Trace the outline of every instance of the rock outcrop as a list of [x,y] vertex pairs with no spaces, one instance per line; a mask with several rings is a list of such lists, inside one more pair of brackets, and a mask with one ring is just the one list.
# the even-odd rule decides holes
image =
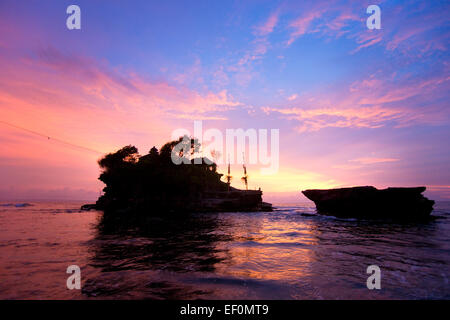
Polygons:
[[309,199],[314,201],[318,213],[322,214],[348,218],[350,217],[359,218],[382,219],[403,220],[401,221],[414,220],[425,220],[429,218],[435,202],[426,198],[422,194],[426,189],[426,187],[405,188],[389,188],[379,190],[372,186],[357,187],[322,190],[306,190],[301,192]]
[[194,201],[192,211],[217,212],[244,211],[272,211],[272,205],[262,201],[262,190],[241,190],[231,187],[229,191],[215,192],[208,192],[197,202]]
[[[243,211],[247,212],[256,211],[273,211],[272,204],[262,201],[262,190],[242,190],[231,187],[229,191],[212,191],[203,193],[189,199],[179,199],[180,203],[176,203],[177,199],[171,197],[170,201],[177,206],[171,206],[169,211],[174,211],[174,208],[183,208],[183,211],[196,212],[222,212]],[[95,204],[85,204],[79,209],[85,211],[96,210],[107,210],[117,207],[116,202],[103,198]],[[127,207],[137,209],[147,209],[151,207],[160,205],[154,203],[149,205],[139,199],[127,201]]]
[[[164,215],[168,213],[210,212],[249,211],[268,211],[272,209],[272,205],[262,201],[262,190],[240,190],[232,187],[220,179],[224,176],[217,171],[217,164],[205,157],[197,157],[200,146],[196,138],[180,137],[180,139],[168,142],[159,150],[155,146],[145,155],[141,156],[136,147],[129,145],[106,155],[98,161],[102,171],[99,178],[105,185],[104,194],[100,196],[96,203],[82,206],[80,210],[104,210],[104,216],[122,216],[130,220],[138,216],[148,217]],[[180,145],[186,148],[179,149]]]

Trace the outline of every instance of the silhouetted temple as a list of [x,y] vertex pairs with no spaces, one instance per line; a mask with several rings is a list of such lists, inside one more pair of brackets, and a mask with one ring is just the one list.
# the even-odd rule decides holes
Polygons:
[[[231,177],[229,172],[227,178],[227,183],[221,181],[222,174],[218,173],[216,164],[206,158],[192,158],[200,146],[196,139],[189,139],[185,137],[165,144],[159,152],[154,146],[147,155],[140,156],[136,147],[132,146],[127,146],[114,153],[107,154],[98,162],[103,171],[98,179],[105,183],[104,194],[97,201],[95,205],[86,205],[81,208],[87,210],[95,208],[113,214],[136,214],[143,215],[164,214],[168,212],[212,212],[235,211],[264,211],[273,209],[271,204],[262,202],[262,190],[240,190],[230,186]],[[187,144],[182,150],[175,153],[174,148],[182,144]],[[178,165],[174,163],[174,154],[180,160]]]

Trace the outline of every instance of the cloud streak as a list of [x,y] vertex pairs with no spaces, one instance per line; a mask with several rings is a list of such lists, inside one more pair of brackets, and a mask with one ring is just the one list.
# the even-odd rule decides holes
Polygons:
[[276,113],[287,119],[298,121],[299,125],[296,129],[300,132],[312,132],[331,127],[336,128],[368,128],[375,129],[390,125],[397,127],[402,127],[420,124],[443,124],[449,117],[449,112],[439,99],[431,106],[426,107],[419,105],[422,100],[429,102],[429,96],[434,93],[436,98],[440,97],[448,90],[450,77],[444,76],[412,82],[407,80],[400,84],[392,84],[386,80],[382,80],[375,77],[352,83],[347,89],[337,89],[337,92],[329,92],[325,94],[319,92],[314,95],[304,95],[296,99],[297,106],[284,108],[262,107],[262,111],[267,114]]
[[400,159],[394,158],[385,158],[367,157],[362,157],[360,158],[349,160],[349,162],[353,162],[364,165],[369,165],[383,163],[387,163],[396,162],[400,161]]
[[266,36],[273,32],[279,20],[280,10],[278,9],[272,13],[269,17],[265,23],[255,28],[256,30],[256,34],[260,36]]

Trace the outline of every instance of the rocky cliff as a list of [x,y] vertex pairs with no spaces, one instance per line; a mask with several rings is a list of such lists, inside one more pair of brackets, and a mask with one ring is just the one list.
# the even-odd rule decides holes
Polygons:
[[429,218],[435,202],[426,198],[422,194],[426,189],[426,187],[405,188],[389,188],[379,190],[372,186],[357,187],[322,190],[306,190],[302,192],[307,198],[315,202],[318,213],[340,217],[373,218],[371,219],[386,218],[396,220],[421,220]]

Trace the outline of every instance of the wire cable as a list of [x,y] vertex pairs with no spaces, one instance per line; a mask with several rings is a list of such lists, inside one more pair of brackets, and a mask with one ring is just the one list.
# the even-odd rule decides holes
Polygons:
[[45,138],[47,138],[47,140],[50,140],[73,147],[87,151],[98,154],[107,154],[104,152],[100,151],[87,147],[75,144],[64,140],[46,135],[42,133],[25,128],[2,120],[0,120],[0,123],[4,124],[11,127],[24,131]]

